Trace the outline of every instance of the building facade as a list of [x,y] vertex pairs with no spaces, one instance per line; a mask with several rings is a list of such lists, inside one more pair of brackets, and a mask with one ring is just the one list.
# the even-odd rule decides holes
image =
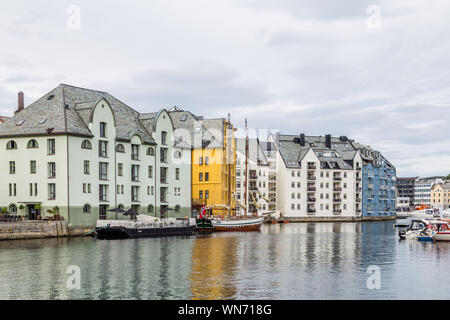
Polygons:
[[159,217],[164,215],[175,216],[190,216],[190,151],[174,144],[172,122],[167,110],[162,110],[152,116],[142,115],[108,93],[62,84],[25,108],[21,104],[13,117],[6,119],[0,128],[0,146],[4,151],[0,164],[4,169],[1,174],[0,205],[11,213],[23,214],[33,219],[47,215],[47,210],[57,207],[61,216],[73,225],[82,226],[93,226],[97,219],[124,218],[121,214],[109,212],[112,208],[133,208],[140,213]]
[[176,144],[191,149],[191,158],[190,158],[192,177],[191,176],[192,193],[191,198],[193,210],[199,211],[205,204],[211,211],[215,215],[235,214],[236,202],[235,198],[236,182],[236,147],[234,133],[234,128],[229,118],[208,119],[174,107],[169,111],[174,123]]
[[442,183],[437,183],[432,186],[431,190],[430,199],[431,207],[442,210],[446,209],[450,207],[450,182],[440,182]]
[[[249,214],[268,211],[270,202],[269,197],[269,164],[258,139],[249,139],[247,163],[247,189],[245,188],[246,179],[245,175],[246,149],[245,145],[246,143],[244,138],[236,138],[236,212],[243,215],[246,211]],[[247,191],[247,197],[245,200],[245,193]]]
[[443,179],[440,177],[431,177],[427,178],[418,178],[415,180],[414,191],[414,205],[416,206],[420,206],[422,205],[427,206],[431,206],[431,189],[433,185],[439,183],[443,183]]
[[415,187],[415,181],[418,177],[400,177],[396,179],[397,196],[401,198],[405,198],[405,197],[409,198],[409,207],[413,209],[415,203],[414,199]]
[[395,216],[396,207],[396,171],[394,166],[378,152],[367,146],[354,142],[352,142],[354,146],[360,150],[362,161],[362,204],[363,202],[362,211],[363,217]]

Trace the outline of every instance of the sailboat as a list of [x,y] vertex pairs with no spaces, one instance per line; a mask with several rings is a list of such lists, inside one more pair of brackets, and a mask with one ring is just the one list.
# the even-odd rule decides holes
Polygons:
[[[239,215],[231,216],[230,212],[231,206],[231,195],[229,196],[228,211],[228,216],[222,219],[218,218],[212,219],[211,221],[215,231],[259,231],[264,220],[264,216],[252,215],[248,215],[247,191],[248,185],[247,181],[248,177],[248,155],[249,143],[248,136],[247,119],[245,119],[246,138],[245,153],[245,180],[244,211],[244,215]],[[231,177],[231,166],[229,163],[227,166],[228,173],[228,177]],[[228,124],[229,128],[228,133],[232,130],[229,118],[228,119]],[[231,142],[229,141],[226,148],[231,148]],[[229,178],[228,185],[229,186],[228,190],[230,190],[231,182]],[[229,136],[226,138],[231,139],[231,137]]]

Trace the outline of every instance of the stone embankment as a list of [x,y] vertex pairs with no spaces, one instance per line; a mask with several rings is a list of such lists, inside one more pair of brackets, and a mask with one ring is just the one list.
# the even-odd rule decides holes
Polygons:
[[85,234],[92,230],[92,228],[86,227],[70,227],[67,221],[22,221],[20,222],[0,222],[0,240],[26,239],[45,238],[59,237],[80,236]]

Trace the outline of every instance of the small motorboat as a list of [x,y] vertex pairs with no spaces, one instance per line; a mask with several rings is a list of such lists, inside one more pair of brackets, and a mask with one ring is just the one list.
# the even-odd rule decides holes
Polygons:
[[429,222],[428,228],[432,233],[431,235],[435,241],[450,241],[450,220],[448,219],[437,219],[439,220],[434,220]]
[[415,239],[419,236],[430,236],[432,232],[428,229],[429,221],[428,221],[424,219],[412,219],[409,225],[406,230],[399,230],[399,236],[401,240],[410,239]]
[[197,218],[196,221],[196,231],[202,233],[210,233],[215,231],[215,229],[212,223],[212,220],[208,218],[203,217],[201,218]]

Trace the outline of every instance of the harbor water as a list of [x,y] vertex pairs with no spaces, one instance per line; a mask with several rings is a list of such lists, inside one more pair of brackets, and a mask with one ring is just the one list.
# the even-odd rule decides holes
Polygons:
[[393,228],[394,221],[380,222],[338,223],[299,223],[264,225],[260,232],[236,233],[218,233],[200,236],[165,238],[146,238],[131,240],[97,240],[92,237],[5,241],[0,241],[0,299],[450,299],[450,284],[446,279],[450,264],[450,243],[439,243],[398,240],[398,230]]

